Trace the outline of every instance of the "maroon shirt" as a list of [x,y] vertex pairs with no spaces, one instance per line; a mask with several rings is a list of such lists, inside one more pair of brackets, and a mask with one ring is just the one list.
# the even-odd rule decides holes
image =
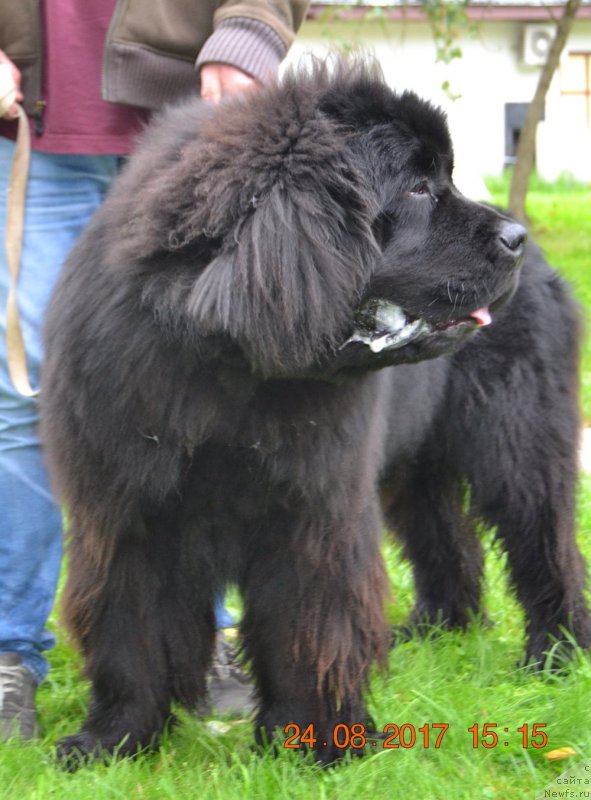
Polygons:
[[[104,42],[116,0],[85,0],[78,2],[59,0],[42,0],[44,37],[43,68],[44,79],[43,98],[46,104],[43,114],[43,131],[41,135],[34,134],[36,124],[32,123],[32,148],[50,153],[91,154],[127,154],[132,148],[135,140],[148,116],[145,110],[104,102],[101,97],[101,73]],[[0,126],[0,134],[13,138],[17,126],[3,121]]]

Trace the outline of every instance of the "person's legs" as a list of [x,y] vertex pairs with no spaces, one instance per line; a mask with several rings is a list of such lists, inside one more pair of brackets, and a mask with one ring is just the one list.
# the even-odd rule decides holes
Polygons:
[[256,699],[253,685],[250,675],[243,670],[235,643],[236,629],[236,621],[225,605],[225,596],[221,592],[215,599],[214,613],[217,632],[211,667],[207,676],[207,695],[197,712],[202,716],[210,714],[227,715],[245,717],[250,715],[256,707]]
[[[13,387],[8,373],[6,355],[6,304],[9,276],[3,243],[0,249],[0,657],[0,680],[13,682],[32,673],[37,684],[45,677],[48,667],[43,652],[54,645],[54,638],[45,627],[54,599],[61,563],[61,516],[51,494],[37,435],[38,412],[36,400],[21,397]],[[94,211],[98,208],[117,170],[117,158],[113,156],[84,156],[50,155],[33,152],[27,194],[24,238],[18,289],[18,299],[31,383],[38,386],[42,349],[42,321],[46,305],[64,259]],[[3,239],[6,224],[6,185],[13,154],[13,143],[0,138],[0,233]],[[4,719],[13,713],[0,705],[0,719],[7,735],[10,723]],[[25,735],[25,721],[17,716]],[[18,659],[11,658],[6,654],[16,654]]]

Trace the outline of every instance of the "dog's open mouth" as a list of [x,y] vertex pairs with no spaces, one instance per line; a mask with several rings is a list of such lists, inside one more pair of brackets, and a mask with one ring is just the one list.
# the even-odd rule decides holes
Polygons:
[[468,313],[466,316],[441,322],[429,321],[425,319],[413,317],[405,312],[401,307],[389,301],[378,299],[370,299],[355,312],[355,328],[352,334],[344,343],[342,347],[355,342],[365,344],[375,353],[399,348],[419,338],[436,333],[469,326],[475,329],[490,324],[492,320],[488,308],[484,307]]

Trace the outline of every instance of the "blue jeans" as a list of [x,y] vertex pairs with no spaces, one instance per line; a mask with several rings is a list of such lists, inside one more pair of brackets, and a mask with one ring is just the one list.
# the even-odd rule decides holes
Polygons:
[[[20,397],[12,385],[7,370],[5,337],[8,272],[3,241],[0,245],[0,652],[17,652],[39,682],[47,674],[48,664],[42,652],[54,645],[54,637],[45,628],[54,601],[61,562],[61,514],[52,498],[37,436],[38,413],[36,400]],[[117,171],[118,159],[114,156],[86,156],[52,155],[33,152],[27,194],[25,229],[18,290],[18,299],[31,383],[37,386],[42,353],[41,330],[44,311],[64,259],[93,213],[100,205]],[[3,240],[6,223],[6,185],[12,161],[14,144],[0,137],[0,235]]]
[[[6,303],[9,281],[4,244],[0,243],[0,652],[19,652],[24,664],[40,683],[49,670],[44,652],[56,642],[45,626],[54,601],[61,564],[61,514],[52,497],[37,435],[38,413],[36,400],[21,397],[13,387],[7,371],[6,352]],[[91,216],[100,205],[118,170],[118,156],[55,155],[33,152],[28,185],[24,238],[18,289],[18,300],[32,386],[37,386],[42,353],[41,329],[46,304],[65,258]],[[13,143],[0,136],[0,235],[3,241],[6,222],[6,188],[14,147]],[[217,627],[227,627],[232,621],[218,598],[216,613]]]

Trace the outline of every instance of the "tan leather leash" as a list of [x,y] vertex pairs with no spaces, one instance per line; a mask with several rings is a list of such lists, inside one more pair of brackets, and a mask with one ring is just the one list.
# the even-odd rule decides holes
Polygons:
[[[17,289],[23,238],[26,192],[30,160],[30,133],[28,119],[23,108],[16,103],[18,111],[18,126],[15,151],[8,184],[5,242],[8,266],[10,273],[10,282],[6,310],[6,343],[8,367],[9,373],[14,386],[21,395],[29,397],[36,397],[39,393],[31,387],[28,375],[26,354],[17,300]],[[10,92],[1,92],[0,97],[0,117],[4,108],[9,108],[13,104]]]

